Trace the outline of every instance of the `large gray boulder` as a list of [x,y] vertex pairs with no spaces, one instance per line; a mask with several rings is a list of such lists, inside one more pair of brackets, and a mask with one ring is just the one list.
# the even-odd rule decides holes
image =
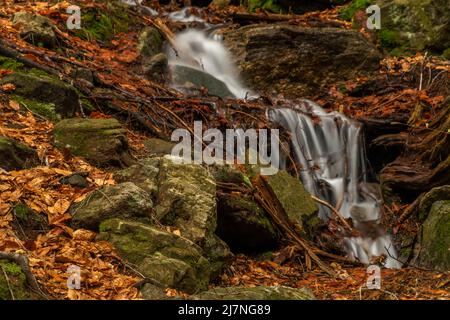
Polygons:
[[1,168],[7,171],[15,170],[19,170],[23,169],[30,168],[39,164],[39,159],[36,151],[33,149],[13,139],[1,136],[0,137],[0,168]]
[[57,148],[68,151],[73,155],[84,157],[93,164],[103,166],[109,165],[124,166],[132,164],[133,160],[130,154],[127,139],[125,135],[125,131],[117,120],[113,118],[107,119],[84,119],[75,118],[63,120],[55,125],[54,130],[54,141]]
[[145,221],[151,223],[152,208],[153,204],[150,195],[137,186],[130,182],[125,182],[114,186],[106,186],[90,194],[86,199],[79,203],[74,205],[69,209],[72,214],[72,226],[76,228],[83,228],[97,231],[100,223],[104,220],[116,217],[126,219]]
[[253,25],[245,26],[235,30],[225,32],[224,37],[225,43],[232,53],[240,71],[241,76],[249,87],[271,94],[281,93],[288,97],[299,97],[314,94],[322,87],[334,82],[353,78],[357,75],[373,72],[379,68],[379,62],[382,57],[375,47],[362,36],[358,31],[334,28],[307,28],[283,24],[275,25]]
[[111,219],[103,222],[100,226],[100,233],[97,239],[110,242],[118,251],[121,257],[134,264],[143,275],[155,281],[160,286],[174,288],[190,293],[207,288],[211,274],[210,262],[202,255],[202,249],[189,240],[175,234],[163,231],[145,224],[117,219]]
[[306,288],[294,288],[283,286],[259,286],[251,288],[241,287],[230,287],[214,288],[208,291],[206,291],[192,297],[194,300],[316,300],[310,289]]

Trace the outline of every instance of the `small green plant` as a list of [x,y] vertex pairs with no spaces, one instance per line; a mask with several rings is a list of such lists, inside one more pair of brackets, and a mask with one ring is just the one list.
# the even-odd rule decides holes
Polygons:
[[258,9],[261,9],[273,12],[280,12],[281,8],[277,5],[275,0],[241,0],[241,5],[243,5],[247,6],[249,12],[254,12]]

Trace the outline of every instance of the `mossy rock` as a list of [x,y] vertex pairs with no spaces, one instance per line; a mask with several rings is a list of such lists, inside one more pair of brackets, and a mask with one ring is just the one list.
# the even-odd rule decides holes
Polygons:
[[106,186],[98,190],[91,193],[85,200],[80,203],[74,205],[69,209],[73,216],[71,222],[73,227],[78,228],[83,228],[97,231],[101,221],[115,217],[131,219],[143,221],[150,223],[153,203],[148,193],[130,182],[126,182],[113,186]]
[[30,300],[34,298],[30,290],[27,286],[26,278],[20,266],[14,263],[10,262],[6,260],[0,260],[0,300]]
[[103,222],[100,227],[100,233],[97,239],[110,242],[118,251],[121,257],[136,265],[138,270],[147,277],[155,280],[162,285],[192,293],[199,290],[206,289],[210,279],[211,271],[209,262],[202,254],[202,249],[189,240],[172,233],[169,233],[141,223],[117,219],[111,219]]
[[194,296],[190,298],[197,300],[316,300],[310,289],[306,288],[294,288],[283,286],[259,286],[250,288],[238,286],[236,287],[217,287]]
[[38,14],[34,14],[29,12],[18,12],[14,14],[13,21],[13,25],[19,28],[21,38],[30,43],[37,46],[41,46],[49,48],[54,48],[56,41],[56,35],[54,31],[55,26],[49,18],[42,16]]
[[172,151],[172,149],[176,144],[172,142],[156,138],[151,138],[149,139],[144,141],[143,143],[147,152],[151,155],[162,156],[166,155],[170,155]]
[[56,110],[54,103],[45,103],[34,100],[27,99],[23,97],[19,96],[12,96],[12,99],[19,103],[23,109],[31,111],[35,115],[39,116],[53,122],[57,122],[62,120],[61,116]]
[[156,27],[145,27],[140,33],[139,35],[137,48],[139,53],[145,58],[150,58],[163,52],[163,45],[164,41],[163,37],[159,31]]
[[419,252],[417,259],[417,264],[420,266],[432,269],[447,271],[450,271],[450,200],[443,201],[438,201],[433,204],[427,218],[423,224],[419,233],[418,248],[415,250]]
[[108,119],[82,119],[74,118],[63,120],[55,125],[54,130],[54,142],[56,147],[62,150],[68,150],[72,155],[84,157],[93,164],[101,166],[113,165],[116,166],[126,166],[135,163],[130,154],[127,139],[125,135],[125,131],[117,120],[112,118]]
[[38,75],[20,72],[15,72],[0,79],[0,84],[12,83],[15,87],[14,94],[19,101],[24,103],[33,111],[52,120],[58,120],[58,118],[72,117],[80,106],[78,93],[75,88],[54,77],[51,77],[44,74]]
[[8,138],[0,136],[0,168],[1,168],[7,171],[25,169],[33,167],[39,165],[40,162],[36,151],[33,149],[13,139]]
[[277,174],[269,176],[266,178],[267,185],[273,194],[278,200],[281,206],[286,213],[289,219],[303,227],[303,223],[316,215],[318,211],[318,205],[311,199],[311,195],[305,189],[300,180],[293,177],[284,170],[280,170]]
[[116,34],[129,31],[130,23],[130,17],[126,9],[126,5],[118,1],[100,1],[105,3],[104,8],[95,7],[87,8],[83,11],[82,18],[82,29],[69,30],[69,33],[73,33],[74,35],[86,40],[97,40],[109,44],[111,40],[113,40]]
[[219,193],[218,198],[218,225],[216,233],[222,239],[229,245],[234,252],[252,252],[265,251],[273,248],[277,245],[278,235],[275,228],[263,209],[249,197],[239,197],[231,195]]
[[427,217],[430,211],[432,205],[436,202],[442,200],[450,200],[450,185],[446,185],[438,187],[432,189],[427,193],[423,197],[420,202],[419,205],[418,215],[419,221],[423,222]]
[[29,240],[35,240],[39,234],[46,233],[49,229],[47,218],[42,215],[36,212],[27,206],[21,203],[17,203],[13,208],[14,221],[13,222],[13,227],[18,238],[24,241]]

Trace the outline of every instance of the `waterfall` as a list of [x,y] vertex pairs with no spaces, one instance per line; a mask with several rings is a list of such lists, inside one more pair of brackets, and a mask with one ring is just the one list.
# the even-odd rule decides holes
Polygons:
[[[361,125],[337,112],[327,112],[311,101],[305,100],[294,109],[284,108],[269,111],[269,119],[292,132],[292,145],[295,159],[301,167],[301,179],[306,189],[312,194],[330,203],[346,218],[351,218],[356,229],[362,230],[368,226],[378,232],[374,234],[344,239],[344,245],[349,257],[368,264],[371,258],[382,254],[386,255],[385,266],[392,268],[401,267],[396,258],[396,252],[389,236],[384,233],[378,224],[380,217],[380,198],[367,181],[365,149],[362,139]],[[218,37],[209,36],[203,31],[189,29],[178,34],[174,40],[175,50],[169,49],[169,65],[182,65],[203,71],[222,81],[237,98],[247,98],[253,95],[240,82],[227,50]],[[326,221],[331,215],[328,208],[320,205],[319,216]],[[178,14],[171,14],[172,18],[187,19],[185,10]]]

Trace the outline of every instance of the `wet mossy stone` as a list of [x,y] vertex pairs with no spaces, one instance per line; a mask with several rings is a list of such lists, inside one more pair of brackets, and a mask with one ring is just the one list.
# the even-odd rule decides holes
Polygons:
[[106,186],[98,190],[93,192],[83,201],[74,205],[69,209],[72,215],[72,219],[71,223],[74,228],[83,228],[97,231],[101,221],[116,217],[137,220],[150,223],[153,204],[149,194],[129,181],[113,186]]
[[149,139],[144,141],[143,143],[147,152],[151,155],[161,156],[166,155],[170,155],[174,146],[177,145],[173,142],[164,140],[156,138],[151,138]]
[[164,40],[162,35],[156,27],[145,27],[140,33],[139,35],[137,48],[139,53],[146,58],[151,58],[158,54],[162,53]]
[[405,50],[414,52],[427,49],[439,53],[450,47],[450,13],[448,0],[373,0],[371,4],[376,4],[380,6],[381,10],[381,29],[379,33],[381,43],[391,49],[396,47]]
[[170,67],[172,74],[172,80],[176,87],[182,90],[186,90],[192,93],[196,94],[200,94],[202,88],[206,88],[208,95],[215,96],[219,97],[223,99],[230,98],[236,98],[224,82],[205,72],[191,67],[179,65],[174,65]]
[[20,107],[25,111],[31,111],[33,114],[43,118],[50,121],[55,122],[61,121],[62,119],[61,115],[56,112],[55,103],[46,103],[40,102],[36,100],[27,99],[20,96],[15,95],[10,98],[19,103]]
[[157,229],[146,224],[117,219],[111,219],[102,222],[97,240],[102,240],[110,242],[118,251],[121,257],[136,265],[137,269],[145,276],[154,280],[164,286],[178,289],[190,293],[200,290],[206,289],[210,279],[211,270],[209,262],[201,253],[202,249],[189,240],[183,237]]
[[273,194],[278,200],[282,208],[283,208],[290,220],[297,223],[307,229],[303,225],[304,221],[309,220],[317,214],[318,208],[317,204],[312,200],[310,195],[306,190],[300,181],[300,180],[293,177],[284,170],[280,170],[277,174],[268,176],[266,181],[269,188]]
[[0,137],[0,167],[5,170],[8,171],[25,169],[33,167],[39,165],[40,162],[36,151],[33,149],[13,139],[1,136]]
[[20,266],[16,264],[6,260],[0,260],[0,300],[30,300],[34,298],[30,290],[27,286],[26,278]]
[[117,120],[113,118],[105,119],[85,119],[73,118],[63,120],[55,125],[54,130],[54,143],[57,148],[69,151],[72,155],[84,157],[90,162],[96,165],[102,166],[111,165],[124,167],[130,165],[134,162],[130,154],[127,139],[125,135],[125,131]]
[[54,47],[56,42],[56,35],[54,31],[55,26],[51,20],[45,17],[38,14],[34,14],[29,12],[19,12],[14,14],[13,21],[13,25],[20,30],[20,36],[26,41],[36,46],[42,46],[50,49]]
[[236,287],[217,287],[207,291],[203,292],[192,297],[191,298],[195,300],[316,300],[310,289],[306,288],[294,288],[283,286],[259,286],[250,288],[238,286]]
[[424,195],[419,204],[419,208],[418,217],[420,221],[424,221],[426,219],[431,207],[436,201],[445,200],[450,200],[450,185],[446,185],[434,188]]
[[446,200],[444,201],[438,201],[433,204],[429,213],[419,232],[418,245],[415,252],[419,252],[416,263],[420,266],[437,270],[450,271],[450,200]]
[[226,242],[234,252],[250,252],[265,251],[274,248],[277,244],[277,233],[275,228],[263,209],[249,197],[231,195],[219,193],[218,198],[218,208],[217,210],[218,218],[216,234]]
[[[64,118],[73,116],[80,106],[79,97],[75,88],[54,77],[43,75],[26,74],[22,72],[15,72],[0,79],[0,84],[12,83],[15,87],[14,94],[29,100],[35,100],[39,102],[50,104],[54,104],[54,111],[62,117]],[[47,115],[45,111],[33,110],[38,113],[43,112],[43,116]]]

